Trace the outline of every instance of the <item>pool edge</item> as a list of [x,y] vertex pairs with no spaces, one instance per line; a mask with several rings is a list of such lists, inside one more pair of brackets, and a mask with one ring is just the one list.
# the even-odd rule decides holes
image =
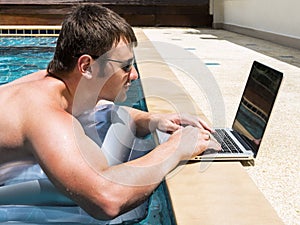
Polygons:
[[54,36],[54,37],[58,36],[61,28],[61,26],[50,26],[44,25],[46,26],[36,25],[26,25],[22,26],[18,25],[19,26],[4,25],[0,25],[0,37],[22,37],[26,36],[35,37],[49,37]]

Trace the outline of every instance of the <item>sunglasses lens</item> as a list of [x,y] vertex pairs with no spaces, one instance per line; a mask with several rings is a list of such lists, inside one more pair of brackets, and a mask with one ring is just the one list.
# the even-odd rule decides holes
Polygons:
[[125,72],[127,73],[131,71],[134,61],[134,59],[131,59],[127,61],[122,61],[111,59],[105,59],[108,61],[120,63],[124,64],[120,66],[122,67],[118,67],[120,68]]
[[131,60],[127,62],[128,63],[121,68],[126,72],[130,72],[130,71],[132,68],[133,64],[133,60]]
[[133,65],[127,65],[121,68],[126,72],[129,72],[131,70],[132,66]]

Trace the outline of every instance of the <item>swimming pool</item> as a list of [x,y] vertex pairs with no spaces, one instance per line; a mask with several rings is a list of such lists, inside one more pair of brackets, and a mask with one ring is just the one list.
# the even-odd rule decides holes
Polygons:
[[[18,78],[41,69],[46,69],[48,62],[52,59],[57,37],[0,37],[0,85],[10,82]],[[162,183],[153,194],[151,197],[147,217],[135,225],[171,225],[175,224],[174,219],[167,195],[165,183]],[[128,99],[121,105],[125,105],[137,108],[142,110],[147,111],[147,107],[145,101],[142,87],[139,79],[133,82],[128,92]],[[1,220],[1,212],[0,214],[0,222]]]
[[25,37],[21,38],[15,37],[7,38],[9,37],[0,37],[0,58],[1,56],[0,65],[0,84],[6,83],[25,75],[47,67],[47,63],[49,62],[53,55],[54,50],[56,41],[56,38],[43,38]]

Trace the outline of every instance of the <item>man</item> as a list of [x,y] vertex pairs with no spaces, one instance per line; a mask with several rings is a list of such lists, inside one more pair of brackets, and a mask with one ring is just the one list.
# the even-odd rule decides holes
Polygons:
[[[135,124],[137,135],[142,136],[156,129],[173,133],[168,141],[154,149],[149,153],[141,158],[117,165],[110,166],[102,152],[100,147],[86,135],[81,125],[76,118],[86,111],[92,109],[98,101],[104,99],[110,101],[124,100],[131,81],[137,79],[137,72],[132,65],[133,59],[133,48],[136,42],[136,38],[132,29],[121,17],[106,8],[93,5],[81,5],[64,20],[54,56],[48,67],[47,71],[40,71],[0,87],[0,103],[1,107],[0,122],[0,165],[8,167],[15,162],[39,163],[49,178],[58,189],[74,201],[96,219],[110,219],[135,207],[144,201],[164,178],[166,174],[176,167],[180,161],[189,159],[207,149],[210,142],[210,128],[198,118],[192,117],[181,117],[175,114],[167,115],[157,115],[130,109],[129,112]],[[181,124],[185,124],[193,126],[182,127]]]

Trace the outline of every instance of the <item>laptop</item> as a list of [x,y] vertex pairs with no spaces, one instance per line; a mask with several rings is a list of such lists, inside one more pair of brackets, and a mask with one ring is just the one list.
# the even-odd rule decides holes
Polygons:
[[[254,60],[250,72],[233,124],[231,128],[215,128],[216,132],[211,135],[221,144],[222,150],[218,152],[212,149],[210,149],[190,160],[253,160],[257,155],[274,103],[284,74],[276,70]],[[158,142],[161,143],[167,140],[169,136],[169,134],[157,131]]]

